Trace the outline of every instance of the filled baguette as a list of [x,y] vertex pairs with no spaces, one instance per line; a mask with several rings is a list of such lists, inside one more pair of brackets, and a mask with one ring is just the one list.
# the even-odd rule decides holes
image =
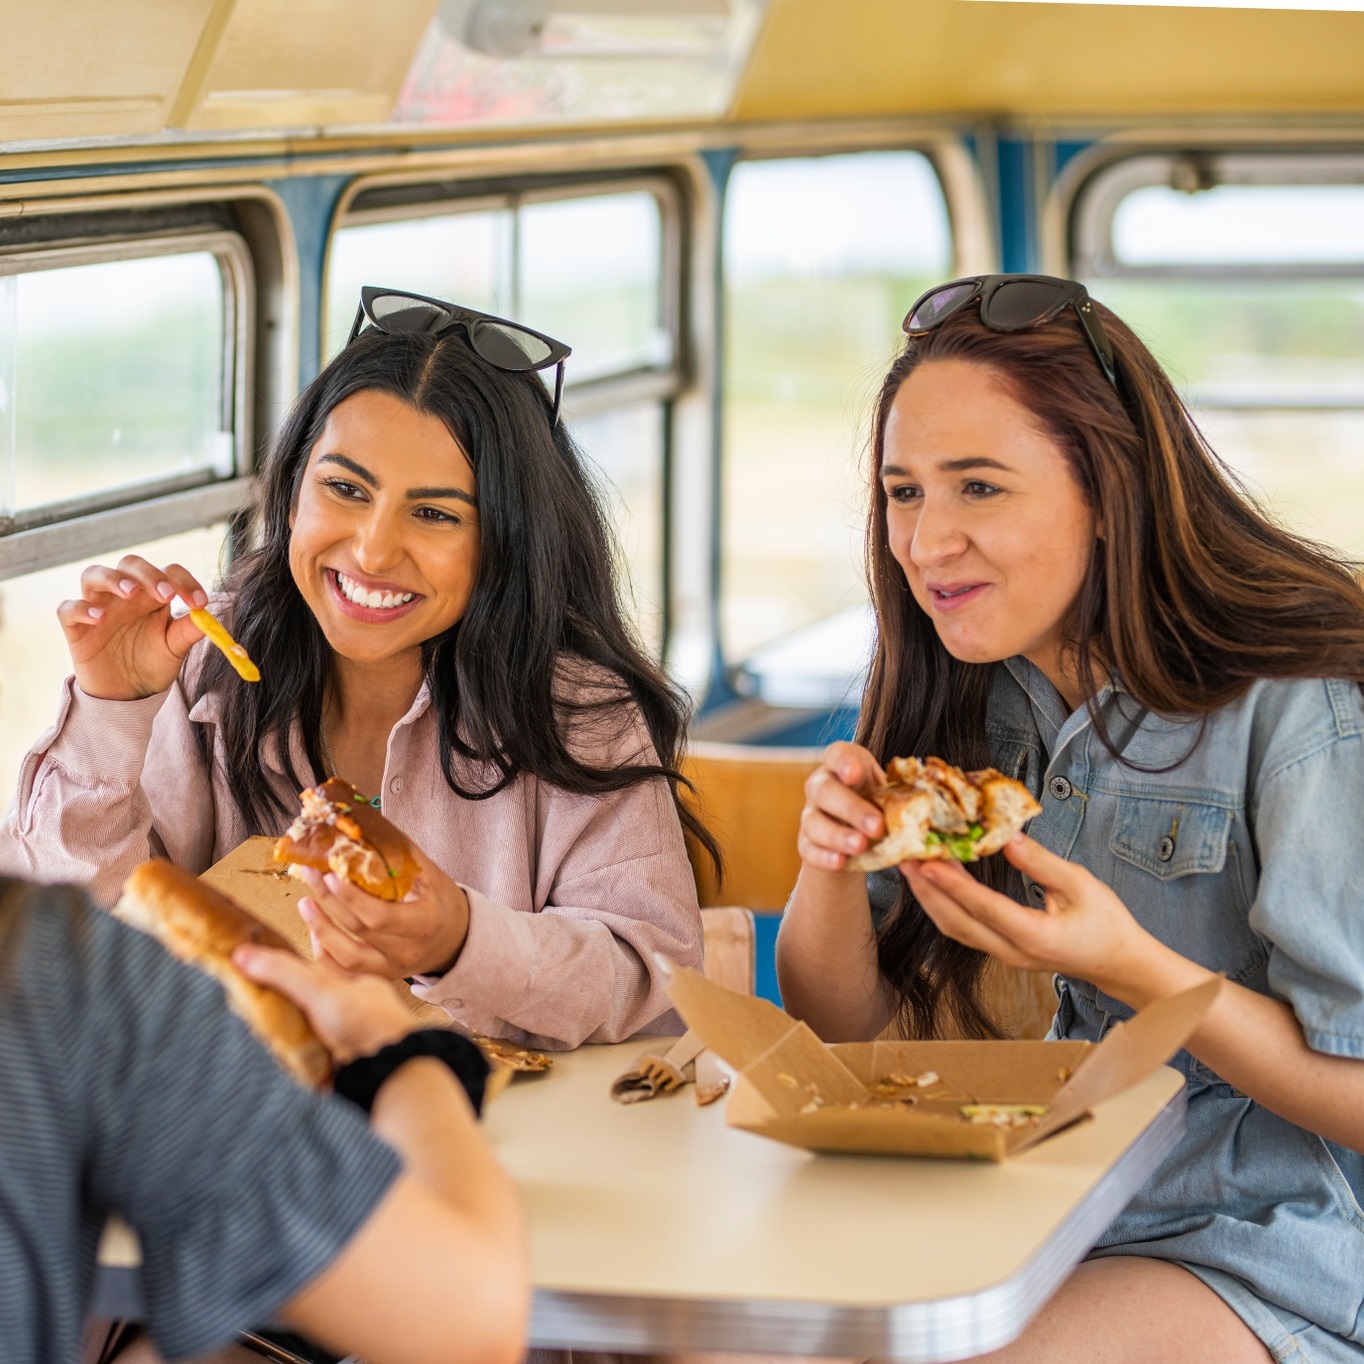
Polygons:
[[247,942],[294,953],[285,939],[215,889],[167,861],[154,858],[137,866],[124,884],[122,895],[113,912],[117,918],[152,935],[175,956],[207,973],[222,984],[230,1007],[274,1054],[284,1068],[305,1086],[318,1089],[331,1078],[332,1059],[300,1008],[284,996],[245,977],[230,960],[236,947]]

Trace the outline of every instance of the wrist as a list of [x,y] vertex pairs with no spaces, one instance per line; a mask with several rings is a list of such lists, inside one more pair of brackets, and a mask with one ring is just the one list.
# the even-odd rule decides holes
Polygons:
[[346,1065],[360,1058],[374,1054],[386,1047],[398,1042],[419,1028],[418,1019],[404,1008],[400,1017],[396,1014],[376,1020],[362,1029],[358,1035],[333,1051],[333,1059],[338,1067]]
[[1100,989],[1138,1011],[1159,999],[1173,995],[1198,984],[1215,974],[1171,949],[1143,929],[1139,929],[1138,934],[1122,951],[1114,955],[1114,971],[1092,981]]
[[442,977],[454,968],[467,940],[470,915],[470,911],[467,894],[456,884],[453,889],[459,898],[450,917],[448,930],[442,936],[439,944],[415,974],[430,977]]
[[412,1059],[429,1058],[442,1062],[463,1088],[476,1114],[480,1111],[489,1067],[479,1047],[468,1038],[447,1028],[416,1028],[370,1055],[359,1057],[337,1069],[332,1083],[335,1093],[369,1112],[384,1085]]

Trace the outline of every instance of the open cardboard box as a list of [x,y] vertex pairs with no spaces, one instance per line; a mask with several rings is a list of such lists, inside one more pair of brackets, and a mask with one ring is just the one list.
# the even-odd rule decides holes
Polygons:
[[[876,1042],[826,1045],[805,1025],[764,1000],[726,990],[691,970],[670,967],[671,998],[690,1028],[738,1074],[726,1111],[729,1125],[809,1150],[1001,1160],[1044,1140],[1085,1115],[1092,1106],[1133,1086],[1179,1050],[1214,1000],[1222,984],[1219,978],[1148,1006],[1127,1022],[1115,1024],[1100,1043],[1005,1041]],[[917,1075],[935,1071],[940,1079],[908,1110],[864,1106],[876,1081],[893,1074]],[[1030,1125],[1010,1128],[967,1122],[959,1111],[967,1103],[1046,1105],[1046,1114]]]

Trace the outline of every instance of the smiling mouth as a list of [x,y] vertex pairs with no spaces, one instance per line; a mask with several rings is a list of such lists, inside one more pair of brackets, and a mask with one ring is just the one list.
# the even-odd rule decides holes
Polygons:
[[339,570],[327,569],[326,573],[338,595],[353,605],[371,611],[396,611],[408,605],[418,598],[420,594],[400,591],[368,589]]
[[965,605],[988,587],[989,583],[971,583],[948,588],[930,587],[928,593],[931,604],[940,611],[949,611]]

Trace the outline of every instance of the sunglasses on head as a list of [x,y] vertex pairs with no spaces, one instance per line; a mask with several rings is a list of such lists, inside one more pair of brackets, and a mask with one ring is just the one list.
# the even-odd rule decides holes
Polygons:
[[460,328],[468,345],[483,359],[502,371],[521,373],[556,367],[551,422],[557,422],[564,384],[564,362],[571,354],[571,347],[517,323],[434,298],[404,291],[364,285],[347,346],[368,326],[387,334],[420,333],[437,334],[453,328]]
[[921,295],[903,319],[903,332],[912,337],[929,332],[979,299],[981,323],[997,332],[1025,331],[1048,324],[1067,307],[1073,307],[1090,346],[1109,382],[1119,390],[1113,350],[1085,287],[1077,282],[1048,276],[1023,274],[1001,274],[966,278],[939,285]]

